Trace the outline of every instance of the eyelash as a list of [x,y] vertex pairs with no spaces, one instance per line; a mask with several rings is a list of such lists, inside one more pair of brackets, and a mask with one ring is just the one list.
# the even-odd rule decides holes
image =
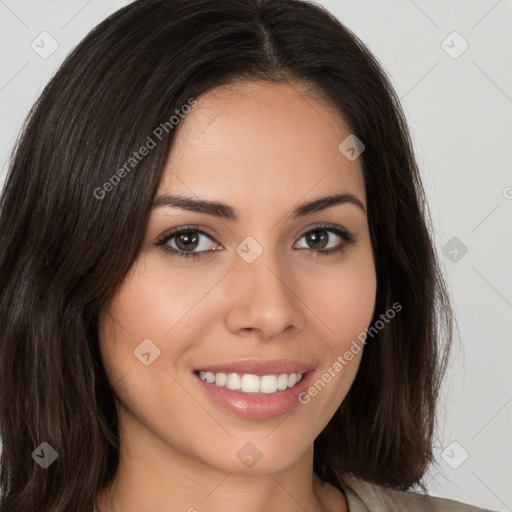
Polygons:
[[[213,237],[213,235],[196,225],[191,225],[174,229],[156,242],[155,245],[161,248],[165,254],[169,254],[173,257],[185,258],[185,260],[207,257],[211,256],[214,251],[211,250],[207,251],[194,252],[180,251],[166,245],[171,239],[183,233],[188,233],[192,232],[202,234],[210,238],[213,242],[218,243]],[[325,231],[333,233],[338,236],[344,241],[337,247],[325,250],[305,249],[311,253],[315,253],[319,256],[326,256],[344,252],[347,246],[353,244],[356,240],[354,235],[345,229],[332,224],[315,226],[302,234],[301,238],[315,231]]]

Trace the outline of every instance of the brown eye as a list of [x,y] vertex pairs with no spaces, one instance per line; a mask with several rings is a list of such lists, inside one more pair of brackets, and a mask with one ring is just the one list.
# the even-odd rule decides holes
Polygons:
[[[173,230],[154,245],[161,247],[165,253],[174,256],[189,258],[193,258],[209,256],[214,249],[218,245],[209,233],[198,227],[189,226]],[[213,242],[214,248],[210,247]]]
[[[302,237],[305,239],[307,247],[302,247],[320,255],[328,255],[334,253],[341,252],[345,250],[347,246],[355,242],[355,237],[345,229],[338,226],[328,225],[330,226],[318,226],[306,232]],[[334,237],[334,245],[328,246],[333,240]],[[341,244],[338,240],[336,244],[336,238],[341,239]]]

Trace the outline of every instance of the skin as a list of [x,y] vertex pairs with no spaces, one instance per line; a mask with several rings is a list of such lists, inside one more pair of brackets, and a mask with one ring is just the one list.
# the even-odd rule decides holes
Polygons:
[[[166,206],[152,210],[141,254],[100,322],[100,346],[105,369],[118,398],[121,445],[120,467],[114,484],[96,496],[100,512],[155,512],[168,511],[251,512],[348,510],[345,495],[313,474],[313,443],[343,401],[358,371],[362,350],[306,405],[299,404],[291,413],[265,420],[245,420],[222,410],[205,396],[192,370],[200,365],[251,358],[276,359],[282,358],[313,362],[318,376],[324,373],[371,322],[376,296],[376,276],[366,213],[351,203],[341,204],[292,220],[289,212],[300,203],[342,192],[354,194],[367,208],[361,159],[349,161],[337,147],[351,133],[339,112],[300,84],[244,83],[215,89],[197,99],[198,103],[180,122],[162,174],[157,194],[174,193],[226,203],[238,211],[241,219],[236,221]],[[154,244],[172,229],[195,224],[213,233],[213,241],[202,234],[195,252],[215,250],[208,257],[188,260],[167,254]],[[323,246],[308,243],[307,232],[321,223],[331,223],[349,230],[357,239],[342,252],[317,256]],[[146,367],[134,355],[135,348],[147,337],[160,349],[160,356]],[[250,265],[235,250],[248,235],[254,238],[264,250]],[[254,444],[263,456],[252,468],[245,467],[236,454],[248,441]],[[345,242],[333,232],[321,231],[328,239],[324,245],[329,249]],[[176,237],[166,245],[184,249]]]

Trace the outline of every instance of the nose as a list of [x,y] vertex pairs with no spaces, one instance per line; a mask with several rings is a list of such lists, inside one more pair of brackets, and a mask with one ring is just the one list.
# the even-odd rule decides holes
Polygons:
[[283,261],[279,261],[276,251],[266,250],[252,263],[248,263],[241,258],[237,258],[234,269],[230,272],[225,291],[229,308],[226,318],[227,328],[235,334],[263,340],[275,339],[284,333],[290,334],[303,329],[305,321],[304,298],[307,288],[304,284],[299,282],[293,274],[293,270],[286,266]]

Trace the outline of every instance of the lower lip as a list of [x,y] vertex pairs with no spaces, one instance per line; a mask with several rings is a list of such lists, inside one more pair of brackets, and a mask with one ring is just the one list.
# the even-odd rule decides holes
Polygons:
[[307,389],[311,380],[314,370],[305,373],[300,381],[292,387],[272,394],[249,394],[215,385],[203,380],[194,373],[194,377],[198,380],[207,396],[215,403],[228,412],[242,418],[247,419],[262,420],[280,416],[290,411],[300,403],[298,397],[303,392]]

